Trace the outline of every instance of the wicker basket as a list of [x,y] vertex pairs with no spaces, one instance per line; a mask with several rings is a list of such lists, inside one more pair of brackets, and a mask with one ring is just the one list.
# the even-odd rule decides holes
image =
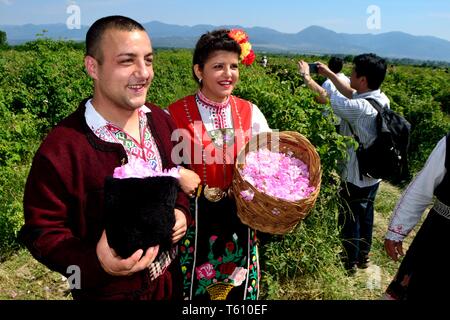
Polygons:
[[[321,171],[320,158],[313,145],[302,135],[296,132],[284,131],[285,132],[263,133],[254,136],[240,152],[238,156],[234,170],[234,177],[232,185],[232,192],[234,195],[237,206],[238,215],[241,221],[250,227],[263,232],[274,234],[285,234],[291,232],[299,222],[307,216],[314,205],[320,190],[321,178]],[[262,193],[242,178],[239,170],[245,165],[245,158],[248,153],[265,147],[272,151],[276,150],[286,154],[291,153],[293,156],[302,161],[307,165],[310,173],[310,185],[315,186],[315,191],[307,198],[294,202],[281,199]],[[244,200],[239,192],[250,189],[254,192],[254,198],[250,201]]]

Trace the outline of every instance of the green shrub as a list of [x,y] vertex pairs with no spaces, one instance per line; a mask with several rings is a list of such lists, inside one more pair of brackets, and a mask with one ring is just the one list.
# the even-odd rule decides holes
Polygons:
[[[321,190],[315,207],[306,219],[291,233],[284,236],[261,235],[261,263],[263,267],[263,298],[278,299],[286,297],[314,299],[327,299],[346,298],[344,273],[339,261],[340,244],[337,217],[340,207],[338,192],[340,182],[338,167],[346,157],[346,149],[355,142],[336,133],[331,117],[332,111],[330,106],[317,104],[311,91],[306,89],[298,73],[296,63],[299,59],[327,62],[328,57],[304,57],[271,55],[267,69],[255,64],[250,67],[241,66],[241,79],[234,94],[250,101],[257,105],[266,117],[270,127],[281,131],[290,130],[299,132],[308,138],[319,153],[323,172]],[[15,48],[0,50],[0,258],[4,259],[11,252],[17,248],[16,234],[23,222],[22,201],[24,185],[33,154],[48,131],[63,118],[76,109],[81,99],[92,95],[92,82],[85,72],[83,62],[83,44],[45,39],[38,39]],[[404,115],[413,124],[410,155],[413,173],[420,169],[437,141],[450,129],[448,110],[448,101],[450,86],[450,75],[442,70],[399,65],[388,74],[382,88],[391,100],[391,107]],[[148,100],[160,106],[164,107],[186,95],[195,93],[197,86],[192,77],[192,50],[164,50],[156,49],[155,54],[155,77],[149,91]],[[302,295],[292,295],[281,289],[293,283],[304,286]],[[350,71],[351,64],[347,63],[344,68],[345,73]],[[316,75],[317,82],[321,83],[325,78]]]
[[0,261],[2,261],[6,258],[19,247],[19,243],[17,241],[17,234],[23,224],[23,219],[22,192],[29,169],[29,165],[12,165],[7,167],[5,166],[0,167]]
[[[80,50],[73,49],[71,45],[61,41],[54,41],[46,39],[39,39],[23,46],[20,51],[5,56],[4,61],[5,66],[9,71],[6,78],[1,81],[2,88],[15,88],[12,94],[10,94],[8,107],[11,111],[16,112],[26,109],[38,117],[46,119],[48,123],[49,129],[77,108],[81,99],[90,96],[92,92],[92,82],[85,72],[83,60],[84,53]],[[14,64],[26,55],[25,62],[19,62],[19,69]]]

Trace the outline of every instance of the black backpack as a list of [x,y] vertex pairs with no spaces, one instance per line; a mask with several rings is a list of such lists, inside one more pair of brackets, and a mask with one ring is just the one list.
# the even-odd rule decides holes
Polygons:
[[350,126],[352,133],[359,145],[356,153],[358,161],[361,181],[363,175],[374,178],[386,180],[394,183],[398,183],[409,178],[409,171],[408,167],[407,154],[409,146],[411,126],[409,122],[403,117],[392,110],[381,106],[377,101],[371,98],[365,99],[377,110],[378,114],[376,119],[377,123],[377,137],[373,143],[365,149]]

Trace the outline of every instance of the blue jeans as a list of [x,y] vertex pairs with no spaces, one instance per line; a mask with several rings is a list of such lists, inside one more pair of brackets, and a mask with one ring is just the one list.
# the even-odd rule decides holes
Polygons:
[[340,195],[343,200],[343,209],[339,214],[338,222],[341,228],[341,235],[344,251],[344,262],[349,266],[357,264],[367,258],[371,248],[374,214],[374,200],[379,187],[379,183],[369,187],[361,188],[348,182],[342,184]]

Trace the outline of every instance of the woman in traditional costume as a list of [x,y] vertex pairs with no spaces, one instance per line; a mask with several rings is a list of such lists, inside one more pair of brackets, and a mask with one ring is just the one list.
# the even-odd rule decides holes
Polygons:
[[405,255],[395,277],[388,287],[384,298],[389,299],[407,300],[440,299],[448,296],[448,289],[450,285],[450,276],[446,273],[450,268],[449,258],[450,230],[450,178],[448,171],[450,164],[450,133],[440,140],[430,155],[424,167],[407,188],[398,202],[394,211],[385,239],[385,247],[388,254],[395,262],[403,253],[403,240],[417,224],[428,206],[434,204]]
[[256,232],[245,225],[239,220],[235,203],[229,191],[232,182],[234,164],[238,153],[254,134],[271,131],[265,118],[256,105],[232,95],[232,91],[239,79],[239,62],[250,66],[255,57],[247,36],[242,30],[226,30],[222,29],[206,33],[197,42],[193,58],[193,75],[199,85],[199,89],[196,94],[184,97],[168,107],[169,112],[180,130],[186,144],[183,153],[184,159],[201,178],[201,183],[196,194],[192,194],[191,210],[195,218],[185,237],[180,243],[180,257],[184,279],[184,299],[203,300],[215,299],[228,300],[254,300],[258,299],[260,273],[259,268]]

